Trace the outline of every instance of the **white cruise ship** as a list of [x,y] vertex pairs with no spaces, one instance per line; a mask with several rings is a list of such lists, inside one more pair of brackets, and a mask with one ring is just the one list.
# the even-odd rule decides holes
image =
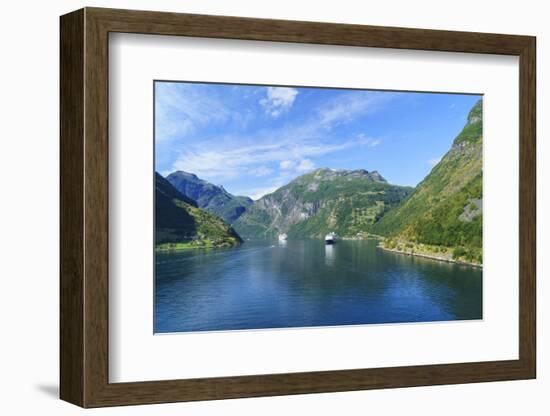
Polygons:
[[325,236],[325,243],[328,244],[335,244],[336,240],[336,235],[333,231]]

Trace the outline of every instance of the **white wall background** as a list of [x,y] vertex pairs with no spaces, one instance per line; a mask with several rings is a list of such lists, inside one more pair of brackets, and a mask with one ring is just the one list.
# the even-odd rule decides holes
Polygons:
[[345,393],[234,400],[91,410],[87,414],[118,415],[212,415],[344,414],[462,415],[486,413],[504,415],[520,414],[543,415],[550,409],[550,363],[544,351],[549,334],[542,329],[546,321],[544,301],[550,301],[550,294],[544,280],[549,262],[542,257],[550,239],[550,227],[541,214],[549,208],[548,191],[544,192],[543,185],[548,182],[550,170],[542,165],[550,163],[550,147],[545,140],[545,102],[550,101],[550,85],[545,73],[550,72],[550,30],[545,2],[533,0],[513,1],[475,1],[447,2],[423,0],[411,1],[357,1],[351,0],[299,2],[295,0],[260,1],[248,0],[217,1],[213,0],[160,0],[82,1],[54,0],[47,2],[5,2],[0,17],[1,44],[0,81],[0,160],[2,201],[0,205],[0,372],[0,409],[3,414],[46,414],[65,415],[80,414],[81,409],[58,400],[58,152],[58,59],[58,16],[83,6],[96,6],[288,19],[536,35],[538,39],[538,223],[538,298],[539,360],[537,380]]

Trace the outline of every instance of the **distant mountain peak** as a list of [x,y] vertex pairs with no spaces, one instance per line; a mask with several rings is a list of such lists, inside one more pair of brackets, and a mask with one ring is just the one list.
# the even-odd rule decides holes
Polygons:
[[197,180],[201,180],[203,179],[199,179],[195,174],[181,170],[178,170],[167,176],[184,176],[192,178]]
[[343,177],[347,177],[355,179],[366,178],[376,182],[383,182],[387,183],[386,179],[376,170],[368,172],[370,171],[363,169],[350,170],[346,169],[338,169],[323,167],[315,170],[308,174],[302,175],[305,176],[312,175],[316,178],[321,179],[325,179],[329,180],[334,178]]
[[374,179],[380,182],[387,182],[387,181],[378,171],[374,170],[375,171],[371,171],[369,175]]
[[197,202],[197,206],[220,217],[228,223],[234,222],[239,216],[243,214],[246,210],[253,202],[250,198],[232,195],[220,185],[215,185],[205,180],[200,178],[195,174],[179,170],[170,174],[166,178],[180,193]]
[[467,117],[467,121],[462,131],[455,139],[451,150],[454,151],[463,152],[472,146],[469,145],[474,145],[481,142],[483,126],[482,127],[483,109],[482,99],[479,99],[470,111]]
[[474,106],[470,111],[467,118],[467,124],[473,124],[482,121],[482,99],[479,99]]
[[182,193],[171,185],[168,180],[161,175],[157,172],[155,172],[155,185],[157,194],[161,194],[170,199],[178,199],[195,207],[197,207],[197,203],[192,199]]
[[257,200],[233,225],[240,235],[247,238],[260,238],[285,233],[294,238],[320,237],[331,231],[350,237],[366,231],[386,212],[411,193],[411,188],[389,184],[377,171],[336,169],[323,167],[298,177],[289,183]]
[[168,180],[155,172],[155,245],[159,248],[167,248],[174,247],[180,244],[189,246],[228,247],[240,244],[242,240],[232,227],[216,216],[198,208],[195,202],[173,187]]

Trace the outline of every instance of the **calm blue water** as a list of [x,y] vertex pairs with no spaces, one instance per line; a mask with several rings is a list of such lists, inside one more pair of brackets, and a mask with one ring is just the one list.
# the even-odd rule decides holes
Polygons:
[[191,250],[156,254],[155,310],[155,333],[193,331],[248,329],[384,323],[482,319],[482,269],[385,252],[376,247],[376,241],[341,241],[333,246],[326,246],[322,240],[289,241],[285,244],[247,242],[238,248],[205,250]]

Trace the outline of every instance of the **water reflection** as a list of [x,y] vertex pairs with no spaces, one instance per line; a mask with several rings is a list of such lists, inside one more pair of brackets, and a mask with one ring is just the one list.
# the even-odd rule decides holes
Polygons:
[[335,256],[335,250],[334,245],[325,245],[325,263],[327,266],[331,266],[334,264]]
[[191,250],[168,253],[158,253],[156,257],[155,314],[155,332],[166,332],[265,328],[426,321],[478,319],[482,317],[482,271],[479,269],[381,251],[374,241],[340,241],[335,245],[325,245],[323,240],[289,241],[279,242],[247,242],[238,248],[218,250]]

